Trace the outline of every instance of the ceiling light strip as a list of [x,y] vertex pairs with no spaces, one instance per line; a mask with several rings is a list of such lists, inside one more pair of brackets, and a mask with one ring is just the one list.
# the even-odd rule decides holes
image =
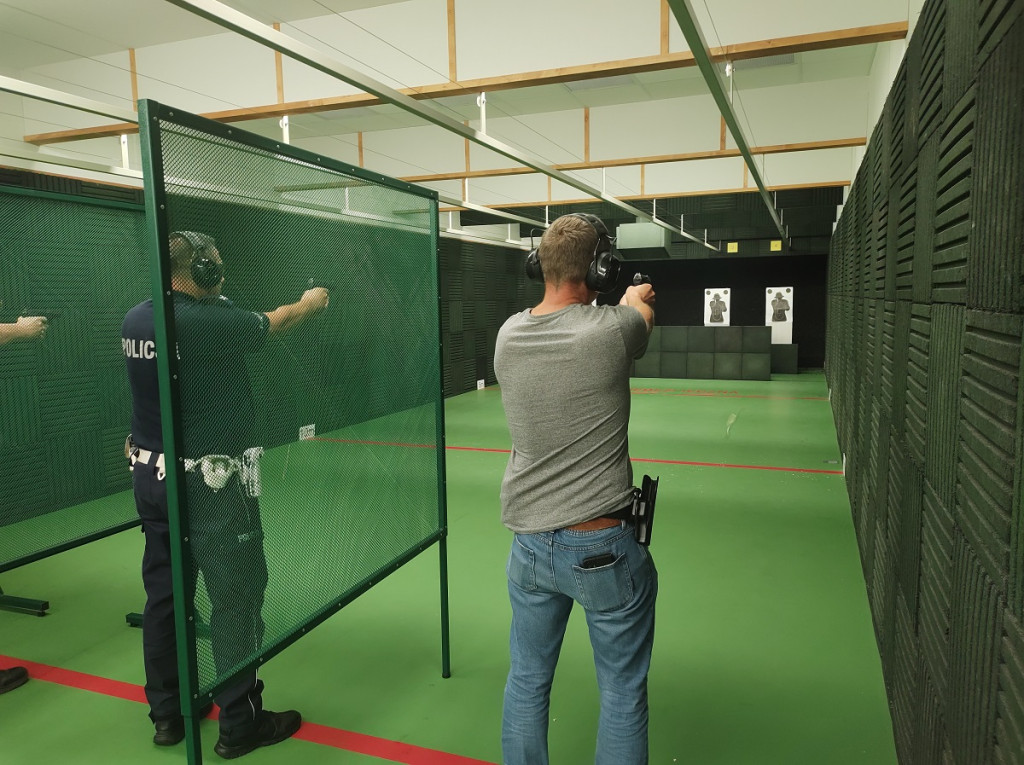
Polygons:
[[451,196],[438,192],[438,201],[444,204],[478,212],[540,228],[547,228],[548,224],[544,222],[532,219],[526,217],[476,204]]
[[136,124],[138,120],[135,112],[129,109],[125,109],[105,103],[67,93],[47,87],[0,75],[0,91],[16,94],[98,115]]
[[141,181],[143,176],[141,171],[122,168],[64,156],[46,154],[42,152],[4,146],[0,146],[0,157],[6,157],[58,166],[67,167],[99,173],[123,176]]

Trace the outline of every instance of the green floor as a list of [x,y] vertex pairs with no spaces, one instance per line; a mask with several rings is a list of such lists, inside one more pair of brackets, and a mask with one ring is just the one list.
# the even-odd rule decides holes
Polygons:
[[[651,677],[651,762],[699,765],[886,765],[896,762],[891,726],[873,634],[825,384],[821,374],[802,374],[761,382],[635,379],[630,443],[637,479],[645,472],[662,477],[652,551],[660,572],[657,634]],[[498,489],[509,445],[497,388],[464,394],[447,402],[447,444],[447,455],[453,676],[441,679],[436,547],[428,551],[270,662],[263,672],[268,708],[299,708],[308,722],[411,745],[409,752],[384,759],[307,741],[292,741],[248,755],[246,763],[452,763],[458,759],[432,755],[423,749],[499,763],[501,696],[506,668],[508,610],[503,567],[511,535],[499,524]],[[50,614],[42,618],[0,612],[0,654],[134,684],[143,683],[140,633],[124,625],[124,613],[141,609],[141,534],[129,531],[3,574],[0,585],[9,594],[50,599]],[[143,704],[39,680],[0,698],[0,762],[9,765],[56,763],[184,763],[184,748],[154,748]],[[598,700],[584,622],[577,612],[566,639],[552,700],[551,751],[554,765],[592,762]],[[211,763],[216,724],[203,722],[204,752]]]

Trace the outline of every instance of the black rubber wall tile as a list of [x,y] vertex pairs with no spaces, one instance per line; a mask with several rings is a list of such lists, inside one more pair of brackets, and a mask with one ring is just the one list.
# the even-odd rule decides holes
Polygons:
[[911,762],[914,756],[915,730],[918,724],[920,687],[923,680],[921,663],[918,652],[913,615],[901,592],[896,596],[894,655],[892,664],[890,696],[892,700],[891,709],[897,754],[901,762]]
[[745,353],[771,353],[771,338],[772,328],[768,327],[747,326],[742,328],[742,346],[741,350]]
[[897,303],[886,301],[883,308],[881,319],[882,330],[881,339],[881,375],[880,396],[883,403],[891,412],[895,407],[894,390],[895,342],[896,309]]
[[979,32],[975,17],[978,4],[953,0],[947,0],[945,11],[945,35],[944,48],[943,87],[947,105],[953,103],[963,95],[975,77],[977,66],[976,46]]
[[692,328],[680,326],[661,327],[660,350],[669,352],[684,353],[689,350],[689,339]]
[[[1011,512],[1010,547],[1009,551],[1010,565],[1008,576],[1008,599],[1012,614],[1024,624],[1024,386],[1019,386],[1017,401],[1017,422],[1014,435],[1014,445],[1016,452]],[[1018,381],[1024,380],[1024,344],[1022,344],[1022,353],[1018,376]]]
[[713,353],[715,349],[714,330],[710,327],[691,326],[687,328],[688,334],[688,341],[687,351],[691,352],[706,353]]
[[960,436],[961,445],[958,469],[957,503],[960,508],[961,525],[991,579],[1003,588],[1009,566],[1010,520],[1013,500],[1017,409],[1021,347],[1022,317],[968,310],[964,346]]
[[740,353],[743,349],[743,327],[719,327],[714,330],[714,353]]
[[999,765],[1020,765],[1024,760],[1024,628],[1019,620],[1008,616],[1004,622],[1004,633],[1000,649],[998,674],[997,713],[993,762]]
[[907,86],[906,62],[904,58],[897,72],[886,103],[886,110],[890,113],[889,140],[890,168],[890,190],[894,191],[897,183],[904,177],[906,165],[913,158],[905,150],[906,122],[905,118]]
[[723,353],[713,353],[713,360],[714,379],[741,379],[742,369],[742,353],[735,353],[723,352]]
[[896,300],[911,300],[913,296],[913,278],[917,224],[918,163],[916,155],[914,160],[908,165],[897,191],[895,216],[889,220],[896,230],[895,249],[890,255],[894,260],[892,265],[895,296]]
[[741,361],[741,377],[745,380],[770,380],[771,376],[771,353],[743,353]]
[[957,103],[945,120],[939,146],[933,250],[931,258],[932,276],[932,302],[966,303],[969,243],[972,228],[971,203],[975,109],[975,93],[971,88]]
[[649,336],[647,346],[647,350],[657,352],[661,350],[661,340],[663,329],[661,326],[656,325],[652,330]]
[[931,341],[929,353],[927,405],[928,419],[926,442],[925,472],[928,480],[947,507],[951,507],[955,499],[956,474],[959,449],[959,418],[961,390],[964,334],[966,326],[966,308],[958,305],[932,305],[931,310]]
[[865,327],[861,357],[863,361],[863,366],[872,399],[877,399],[881,397],[882,378],[881,374],[882,360],[882,325],[880,318],[884,309],[884,302],[880,300],[870,300],[865,306]]
[[964,537],[957,535],[954,541],[954,574],[952,596],[950,643],[950,683],[945,704],[953,753],[958,763],[985,763],[991,761],[997,712],[997,679],[999,647],[1003,636],[1003,602],[997,589]]
[[905,429],[906,382],[908,371],[909,337],[912,303],[897,300],[895,307],[895,317],[893,341],[892,380],[892,395],[893,429],[899,436],[903,436]]
[[943,712],[943,707],[931,682],[926,668],[922,667],[922,676],[918,686],[916,705],[917,718],[909,752],[905,755],[901,755],[901,762],[907,765],[955,765],[946,734],[946,724]]
[[684,378],[692,376],[702,376],[702,370],[694,368],[694,374],[691,374],[690,369],[687,362],[688,354],[664,351],[660,353],[660,376],[676,378]]
[[937,127],[944,111],[943,96],[943,73],[945,57],[946,11],[947,0],[931,0],[923,7],[912,36],[920,40],[920,78],[917,93],[919,100],[919,114],[918,119],[919,143],[923,144]]
[[982,63],[986,62],[993,51],[998,49],[1008,31],[1017,23],[1024,12],[1024,8],[1018,0],[979,0],[974,4],[976,15],[976,25],[978,32],[977,43],[978,61]]
[[633,375],[637,377],[661,377],[661,353],[656,351],[653,352],[649,350],[643,357],[635,361]]
[[978,74],[972,204],[972,220],[975,227],[971,237],[968,285],[968,304],[972,307],[996,311],[1021,312],[1024,308],[1024,216],[1021,211],[1024,200],[1024,61],[1024,22],[1019,18],[981,68]]
[[925,463],[927,424],[929,420],[927,390],[929,378],[930,333],[931,325],[931,306],[916,304],[912,305],[908,336],[908,354],[906,385],[905,414],[906,427],[905,438],[910,456],[923,471]]
[[953,573],[954,523],[953,514],[926,480],[922,508],[922,540],[921,585],[918,629],[921,652],[931,678],[941,698],[946,698],[949,680],[949,638]]
[[917,183],[914,246],[912,270],[912,300],[919,303],[931,303],[932,264],[935,228],[936,193],[940,136],[933,130],[920,147],[917,164]]

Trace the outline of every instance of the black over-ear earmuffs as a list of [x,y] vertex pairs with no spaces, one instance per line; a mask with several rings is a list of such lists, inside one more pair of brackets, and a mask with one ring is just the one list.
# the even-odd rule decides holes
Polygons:
[[215,240],[210,236],[192,231],[175,231],[169,235],[179,237],[188,243],[192,251],[190,266],[190,271],[192,279],[201,289],[208,290],[218,285],[223,278],[223,265],[212,257],[211,252],[215,247]]
[[[585,282],[588,288],[602,294],[613,290],[617,283],[621,269],[621,261],[614,255],[610,234],[599,217],[584,213],[571,213],[572,216],[581,218],[592,225],[598,236],[593,259],[586,275]],[[526,260],[526,273],[529,279],[544,280],[539,255],[539,247],[529,253]]]

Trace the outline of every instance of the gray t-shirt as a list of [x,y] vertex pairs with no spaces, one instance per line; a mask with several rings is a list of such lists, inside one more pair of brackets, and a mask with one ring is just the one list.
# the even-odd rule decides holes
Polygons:
[[513,446],[501,488],[502,522],[515,533],[534,533],[562,528],[621,509],[631,501],[632,471],[629,459],[627,433],[630,409],[629,371],[632,360],[643,355],[649,338],[645,320],[638,310],[629,306],[573,305],[553,313],[534,317],[528,310],[509,317],[498,333],[494,363]]

